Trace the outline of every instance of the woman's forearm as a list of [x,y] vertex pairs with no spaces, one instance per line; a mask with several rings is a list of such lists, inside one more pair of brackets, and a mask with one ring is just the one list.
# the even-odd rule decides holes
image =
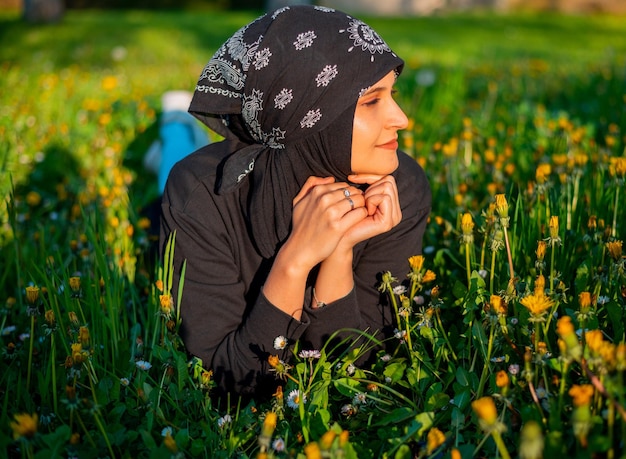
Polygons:
[[354,285],[352,264],[353,258],[353,252],[352,248],[343,250],[338,248],[333,254],[321,263],[317,278],[315,284],[315,297],[313,301],[312,307],[316,307],[316,301],[327,304],[344,297],[352,290]]

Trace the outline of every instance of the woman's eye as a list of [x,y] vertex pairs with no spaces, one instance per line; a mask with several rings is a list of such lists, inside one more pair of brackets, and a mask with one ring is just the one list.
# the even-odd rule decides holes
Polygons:
[[381,100],[378,98],[374,98],[376,99],[373,99],[363,102],[363,105],[367,106],[371,106],[376,104]]

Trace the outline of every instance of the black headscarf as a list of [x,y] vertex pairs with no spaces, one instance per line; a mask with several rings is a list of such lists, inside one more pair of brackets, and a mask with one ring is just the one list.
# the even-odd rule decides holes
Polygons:
[[250,180],[250,193],[246,211],[255,243],[262,256],[270,259],[289,234],[293,199],[309,176],[333,176],[340,181],[345,181],[351,172],[351,154],[353,119],[357,100],[367,89],[393,70],[400,73],[403,63],[373,29],[361,21],[331,8],[312,6],[292,6],[282,8],[261,17],[237,31],[215,54],[204,69],[197,84],[189,111],[209,127],[226,138],[237,138],[242,146],[228,155],[222,165],[216,191],[220,194],[233,192],[246,180]]

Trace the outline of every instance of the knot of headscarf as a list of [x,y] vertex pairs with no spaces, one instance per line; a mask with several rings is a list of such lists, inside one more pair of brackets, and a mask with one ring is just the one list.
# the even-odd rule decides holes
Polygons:
[[220,47],[203,70],[196,87],[189,111],[209,127],[226,138],[237,138],[242,146],[228,155],[222,164],[216,191],[220,194],[232,192],[249,179],[251,189],[246,211],[256,246],[264,257],[271,258],[289,233],[293,198],[310,175],[333,176],[342,181],[351,173],[350,162],[354,111],[358,98],[370,87],[392,70],[401,71],[403,63],[373,29],[361,21],[331,8],[312,6],[290,6],[267,14],[240,29]]

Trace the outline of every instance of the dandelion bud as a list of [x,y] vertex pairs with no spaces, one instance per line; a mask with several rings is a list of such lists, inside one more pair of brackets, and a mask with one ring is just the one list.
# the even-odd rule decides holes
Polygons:
[[163,281],[159,279],[155,283],[155,285],[158,291],[163,292],[164,286],[164,285]]
[[550,238],[554,241],[559,240],[559,220],[558,216],[551,216],[549,222],[549,230]]
[[169,432],[165,435],[163,443],[169,451],[173,453],[177,453],[178,452],[178,448],[175,440]]
[[590,231],[595,231],[597,228],[597,217],[594,215],[593,215],[589,217],[588,221],[587,226]]
[[538,296],[545,295],[545,285],[546,281],[544,276],[540,274],[536,279],[535,282],[534,294]]
[[89,347],[90,341],[90,334],[89,329],[85,326],[81,326],[79,329],[78,335],[78,339],[82,346],[87,347]]
[[80,442],[80,434],[76,432],[73,432],[70,438],[70,444],[76,446],[74,445],[78,445]]
[[544,439],[541,427],[536,421],[531,420],[526,423],[522,429],[521,434],[519,454],[521,459],[543,459],[544,443]]
[[579,295],[579,301],[580,311],[583,312],[587,312],[589,309],[591,305],[592,301],[592,297],[590,293],[591,292],[581,292]]
[[270,411],[266,415],[263,423],[261,435],[267,437],[271,437],[276,427],[277,421],[277,416],[275,412]]
[[349,431],[345,430],[342,430],[339,437],[339,445],[341,448],[345,447],[348,442],[349,438]]
[[536,252],[537,259],[540,261],[544,260],[547,248],[547,245],[545,241],[541,240],[542,241],[538,241],[538,244]]
[[452,448],[450,455],[451,459],[462,459],[462,457],[460,451],[456,448]]
[[444,443],[446,439],[445,435],[442,431],[435,427],[432,427],[429,431],[427,435],[427,454],[429,455],[440,446]]
[[40,291],[39,287],[35,286],[27,286],[26,289],[26,296],[27,302],[31,305],[33,305],[38,301],[39,297]]
[[77,325],[79,324],[79,321],[77,316],[75,312],[71,311],[68,314],[69,319],[72,324],[76,326]]
[[324,433],[320,439],[319,443],[321,449],[327,451],[331,449],[333,442],[335,439],[337,435],[334,431],[330,430],[325,433]]
[[473,221],[472,216],[470,213],[466,213],[462,215],[461,224],[461,228],[463,233],[466,234],[472,234],[473,229],[475,225]]
[[497,194],[495,197],[496,208],[496,212],[497,212],[500,218],[507,218],[508,216],[509,208],[506,197],[504,194]]
[[44,316],[46,321],[50,326],[54,326],[56,320],[55,319],[55,315],[53,310],[46,310],[45,312],[45,316]]
[[489,425],[494,425],[497,421],[497,410],[493,398],[489,396],[485,396],[481,398],[476,400],[471,403],[472,408],[480,420]]
[[76,293],[80,290],[81,285],[81,281],[80,277],[76,276],[74,276],[69,278],[69,285],[72,291]]
[[507,372],[503,370],[500,370],[496,375],[496,386],[502,389],[507,388],[510,382],[510,380]]
[[622,258],[622,241],[612,241],[606,243],[606,247],[609,253],[609,254],[614,261],[617,262]]

